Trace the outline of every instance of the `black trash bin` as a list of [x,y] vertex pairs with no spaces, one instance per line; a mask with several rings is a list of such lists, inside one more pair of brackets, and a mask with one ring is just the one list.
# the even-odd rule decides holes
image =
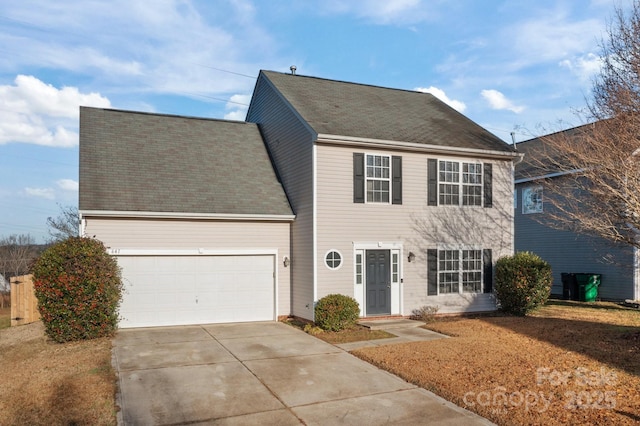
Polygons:
[[579,288],[577,280],[575,273],[561,273],[561,279],[563,286],[563,300],[570,300],[579,301]]

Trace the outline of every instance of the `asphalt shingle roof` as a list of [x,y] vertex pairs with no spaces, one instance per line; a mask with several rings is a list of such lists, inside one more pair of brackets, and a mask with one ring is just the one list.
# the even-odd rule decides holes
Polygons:
[[[517,152],[524,154],[523,161],[515,166],[515,180],[538,178],[542,176],[566,170],[566,167],[562,167],[562,153],[557,151],[557,145],[549,142],[557,138],[575,143],[578,143],[581,135],[589,125],[583,125],[521,142],[516,145]],[[553,159],[552,164],[546,159]]]
[[80,210],[106,210],[113,211],[222,214],[292,215],[292,211],[282,187],[277,178],[258,128],[254,123],[247,123],[82,107],[80,117]]
[[430,94],[413,91],[388,88],[268,71],[261,71],[316,133],[344,136],[462,148],[513,152],[513,147]]

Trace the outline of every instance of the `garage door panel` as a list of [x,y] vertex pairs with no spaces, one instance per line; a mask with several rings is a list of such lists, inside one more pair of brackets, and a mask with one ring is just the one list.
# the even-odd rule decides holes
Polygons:
[[275,259],[274,255],[258,255],[242,256],[119,256],[118,261],[122,268],[125,287],[120,313],[122,318],[120,327],[138,327],[162,325],[179,325],[203,323],[256,321],[271,320],[275,319],[275,280],[274,275]]

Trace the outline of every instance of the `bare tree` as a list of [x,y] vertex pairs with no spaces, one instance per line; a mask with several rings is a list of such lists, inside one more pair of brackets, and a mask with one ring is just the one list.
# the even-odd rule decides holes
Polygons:
[[48,231],[52,241],[60,241],[70,237],[74,237],[79,235],[79,226],[80,222],[78,209],[74,206],[65,206],[59,205],[60,211],[61,209],[59,216],[55,217],[48,217],[47,220]]
[[[29,234],[14,234],[7,237],[0,238],[0,273],[5,280],[0,280],[0,292],[3,295],[9,292],[9,281],[11,277],[22,275],[29,273],[31,267],[38,254],[38,249],[35,243],[35,239]],[[4,308],[4,297],[0,297],[0,308]]]
[[534,156],[538,158],[535,171],[538,175],[554,176],[543,181],[545,206],[552,205],[545,216],[553,226],[640,247],[640,13],[640,0],[634,0],[630,9],[626,12],[616,7],[614,18],[609,25],[606,38],[600,42],[602,67],[593,82],[592,94],[587,101],[587,107],[581,118],[589,124],[567,131],[541,138],[542,142]]

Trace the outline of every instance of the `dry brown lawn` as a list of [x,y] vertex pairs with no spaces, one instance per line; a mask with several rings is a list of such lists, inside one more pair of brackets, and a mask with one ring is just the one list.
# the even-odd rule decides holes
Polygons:
[[42,322],[37,322],[27,325],[0,329],[0,425],[112,425],[116,423],[114,398],[115,392],[115,374],[111,366],[111,341],[107,338],[62,344],[54,343],[45,337]]
[[640,312],[608,303],[584,304],[556,301],[527,317],[489,316],[470,318],[448,318],[429,324],[429,328],[453,337],[449,339],[361,349],[354,354],[501,425],[619,424],[640,424]]
[[10,327],[10,307],[6,308],[0,309],[0,330],[6,328]]

